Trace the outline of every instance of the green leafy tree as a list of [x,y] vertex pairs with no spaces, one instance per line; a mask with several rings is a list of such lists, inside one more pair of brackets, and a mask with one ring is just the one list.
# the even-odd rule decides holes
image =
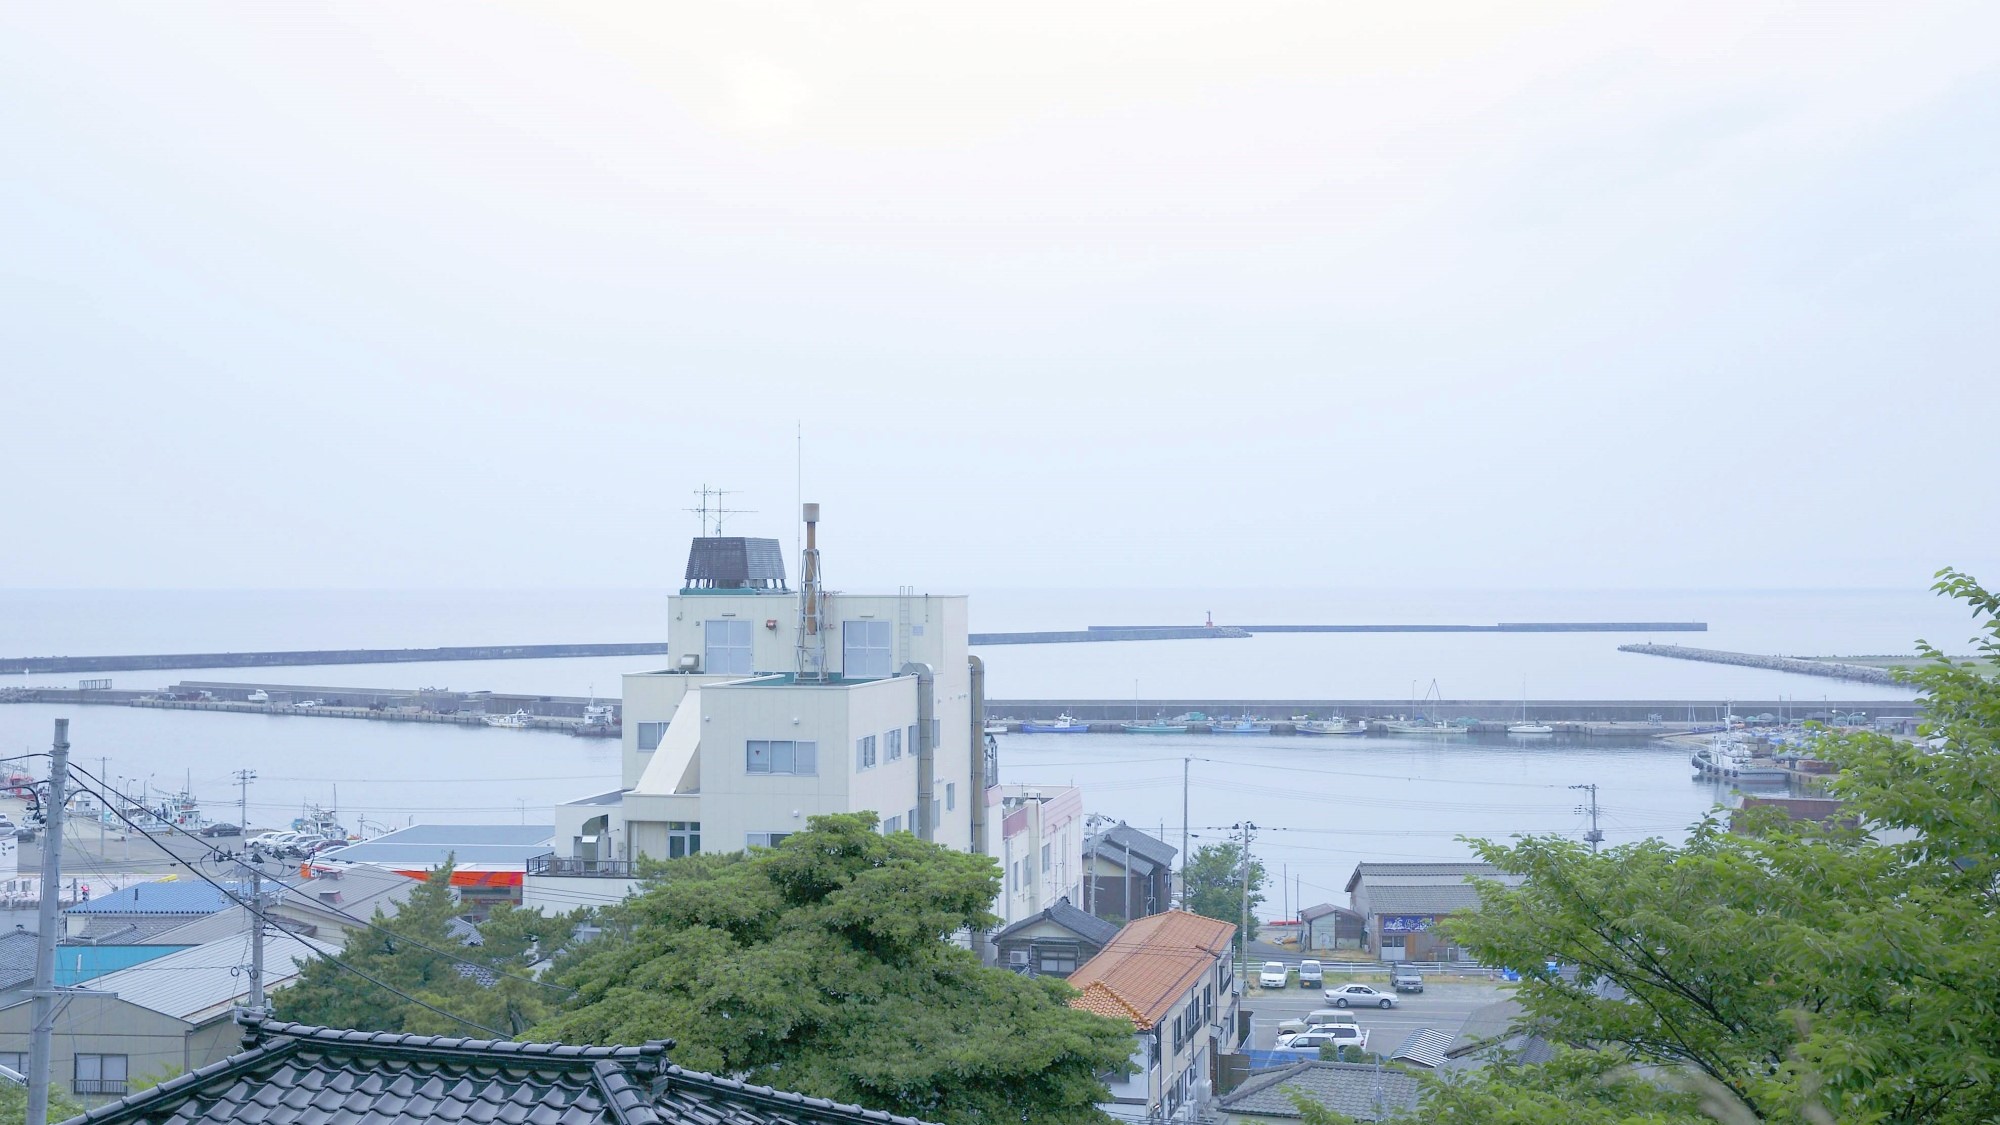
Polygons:
[[[19,1086],[8,1083],[0,1083],[0,1125],[21,1125],[25,1122],[28,1102],[28,1092],[25,1086]],[[49,1095],[47,1121],[52,1123],[66,1120],[85,1112],[83,1107],[62,1093],[60,1089],[52,1085]]]
[[[1474,845],[1483,858],[1526,877],[1517,889],[1482,884],[1482,908],[1447,922],[1450,933],[1482,960],[1524,971],[1520,999],[1545,1035],[1596,1047],[1610,1064],[1639,1061],[1700,1091],[1710,1112],[1737,1120],[1805,1120],[1954,1125],[2000,1120],[2000,727],[2000,681],[1920,641],[1925,665],[1903,674],[1926,695],[1926,743],[1913,743],[1870,732],[1826,732],[1816,752],[1841,768],[1830,787],[1855,823],[1820,825],[1768,815],[1739,817],[1733,832],[1711,817],[1680,846],[1650,840],[1594,855],[1581,845],[1550,836]],[[1965,575],[1945,569],[1935,589],[1968,604],[1986,637],[1977,646],[1988,661],[2000,655],[2000,600]],[[1521,1107],[1559,1102],[1525,1066],[1493,1078]],[[1541,969],[1550,956],[1577,967],[1573,981]]]
[[1062,983],[988,968],[948,936],[996,923],[987,910],[1000,887],[993,859],[959,853],[904,833],[881,835],[872,813],[817,817],[774,849],[669,861],[652,868],[647,890],[606,913],[604,937],[579,951],[558,975],[579,991],[579,1006],[536,1029],[535,1036],[573,1042],[628,1043],[671,1037],[675,1062],[937,1122],[1103,1122],[1094,1103],[1108,1096],[1101,1075],[1125,1072],[1132,1045],[1132,1026],[1067,1006],[1075,992]]
[[[1194,913],[1240,925],[1243,914],[1243,848],[1239,842],[1228,841],[1201,847],[1189,858],[1185,875],[1185,899],[1187,909]],[[1249,910],[1253,919],[1264,898],[1262,892],[1266,879],[1264,865],[1252,854],[1249,864]]]
[[480,927],[482,945],[464,946],[449,924],[462,909],[450,887],[451,867],[447,864],[416,887],[393,917],[376,911],[373,926],[353,929],[336,958],[395,990],[381,986],[323,959],[308,964],[293,985],[273,993],[274,1010],[283,1019],[342,1028],[436,1034],[466,1034],[469,1024],[514,1037],[556,1014],[569,994],[566,988],[532,979],[535,962],[562,953],[583,912],[551,917],[501,904]]

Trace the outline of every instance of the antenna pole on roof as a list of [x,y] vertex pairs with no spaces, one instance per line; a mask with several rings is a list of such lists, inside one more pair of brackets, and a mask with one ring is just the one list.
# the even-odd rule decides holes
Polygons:
[[36,956],[32,997],[27,1106],[24,1125],[47,1125],[50,1088],[54,1022],[56,1015],[55,963],[61,878],[61,850],[64,834],[63,819],[69,748],[67,719],[55,719],[47,797]]
[[[726,495],[735,494],[737,490],[711,489],[705,483],[696,493],[699,498],[698,508],[685,510],[698,516],[700,528],[699,534],[703,537],[722,537],[724,516],[738,514],[754,514],[754,510],[727,509],[723,506]],[[709,503],[710,497],[714,497],[715,503],[712,508]],[[711,517],[713,522],[711,531]]]

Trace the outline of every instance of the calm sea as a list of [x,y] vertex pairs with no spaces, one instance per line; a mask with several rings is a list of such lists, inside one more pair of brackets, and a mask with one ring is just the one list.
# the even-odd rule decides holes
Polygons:
[[[1597,782],[1608,839],[1677,833],[1723,796],[1713,785],[1691,782],[1685,752],[1642,744],[1545,739],[1528,746],[1497,740],[1446,745],[1375,738],[1325,745],[1296,738],[1009,736],[1001,740],[1006,781],[1084,785],[1089,810],[1180,835],[1182,758],[1193,757],[1190,820],[1200,845],[1247,818],[1262,826],[1257,851],[1273,868],[1301,876],[1309,902],[1332,898],[1356,859],[1462,856],[1456,836],[1582,830],[1573,784]],[[286,822],[308,802],[336,805],[356,823],[545,821],[551,804],[616,786],[617,747],[548,733],[268,716],[0,705],[0,750],[45,751],[54,716],[69,716],[78,761],[135,789],[174,790],[188,783],[218,817],[230,818],[236,795],[230,771],[256,768],[251,820]],[[984,650],[992,697],[1403,697],[1435,680],[1448,698],[1538,698],[1907,698],[1900,690],[1617,653],[1629,636],[1605,634],[1338,634],[1130,644],[996,647]],[[1918,635],[1956,649],[1972,631],[1964,613],[1922,591],[1718,591],[1339,593],[1300,591],[1012,591],[974,593],[974,629],[1007,630],[1143,623],[1395,622],[1485,623],[1538,620],[1707,620],[1710,632],[1656,638],[1711,647],[1801,655],[1905,653]],[[35,655],[646,640],[664,634],[663,591],[389,591],[198,592],[0,591],[0,655]],[[626,659],[113,673],[119,687],[156,687],[180,679],[265,680],[326,686],[442,686],[562,694],[616,694],[619,675],[646,662]],[[0,679],[71,686],[75,676]]]

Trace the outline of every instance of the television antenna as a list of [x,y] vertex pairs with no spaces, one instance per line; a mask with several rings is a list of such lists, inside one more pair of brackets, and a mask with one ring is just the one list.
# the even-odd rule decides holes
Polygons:
[[727,495],[738,494],[736,490],[726,490],[719,488],[711,488],[704,483],[695,493],[700,498],[698,507],[684,510],[698,516],[701,537],[720,537],[723,533],[724,517],[737,514],[755,514],[755,510],[729,509],[724,506],[724,499]]

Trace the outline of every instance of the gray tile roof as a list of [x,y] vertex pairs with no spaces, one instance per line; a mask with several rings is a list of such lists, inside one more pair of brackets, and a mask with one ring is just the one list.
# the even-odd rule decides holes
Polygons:
[[1069,930],[1084,941],[1100,948],[1109,943],[1119,932],[1119,926],[1091,915],[1072,905],[1066,896],[1037,914],[1023,919],[995,933],[991,940],[997,942],[1008,938],[1017,932],[1045,920]]
[[1407,1035],[1401,1046],[1389,1057],[1394,1061],[1403,1061],[1429,1069],[1436,1069],[1443,1065],[1447,1049],[1451,1047],[1455,1038],[1453,1034],[1426,1028],[1418,1028]]
[[1365,876],[1373,883],[1393,883],[1400,877],[1428,878],[1442,876],[1471,876],[1491,879],[1502,874],[1498,868],[1488,863],[1469,861],[1444,863],[1410,863],[1364,862],[1357,864],[1344,889],[1351,893]]
[[1444,914],[1466,909],[1474,909],[1481,905],[1477,889],[1469,884],[1452,886],[1393,886],[1371,887],[1368,891],[1367,903],[1372,914]]
[[70,1119],[76,1125],[404,1125],[435,1121],[515,1125],[923,1125],[911,1119],[682,1069],[666,1059],[670,1041],[635,1047],[596,1047],[348,1031],[261,1020],[250,1025],[245,1052]]
[[480,865],[510,867],[524,865],[527,859],[549,852],[554,833],[553,825],[433,825],[414,826],[324,853],[314,862],[371,864],[375,866],[432,868],[454,859],[461,868]]
[[1361,1121],[1376,1121],[1400,1111],[1416,1108],[1420,1087],[1417,1077],[1392,1066],[1307,1060],[1268,1074],[1257,1075],[1217,1103],[1222,1112],[1274,1117],[1303,1118],[1289,1094],[1296,1090],[1318,1104]]
[[24,929],[17,929],[0,935],[0,991],[10,990],[32,982],[36,957],[37,935]]
[[[1143,859],[1156,866],[1170,867],[1179,850],[1155,837],[1121,823],[1105,831],[1088,837],[1084,843],[1084,852],[1122,860],[1128,851],[1134,860]],[[1136,862],[1132,865],[1137,870],[1140,865]]]
[[1523,1063],[1536,1064],[1547,1062],[1554,1055],[1555,1045],[1538,1033],[1527,1018],[1525,1009],[1516,999],[1510,998],[1479,1007],[1470,1013],[1444,1054],[1446,1059],[1457,1064],[1450,1070],[1481,1066],[1490,1056],[1506,1054]]

